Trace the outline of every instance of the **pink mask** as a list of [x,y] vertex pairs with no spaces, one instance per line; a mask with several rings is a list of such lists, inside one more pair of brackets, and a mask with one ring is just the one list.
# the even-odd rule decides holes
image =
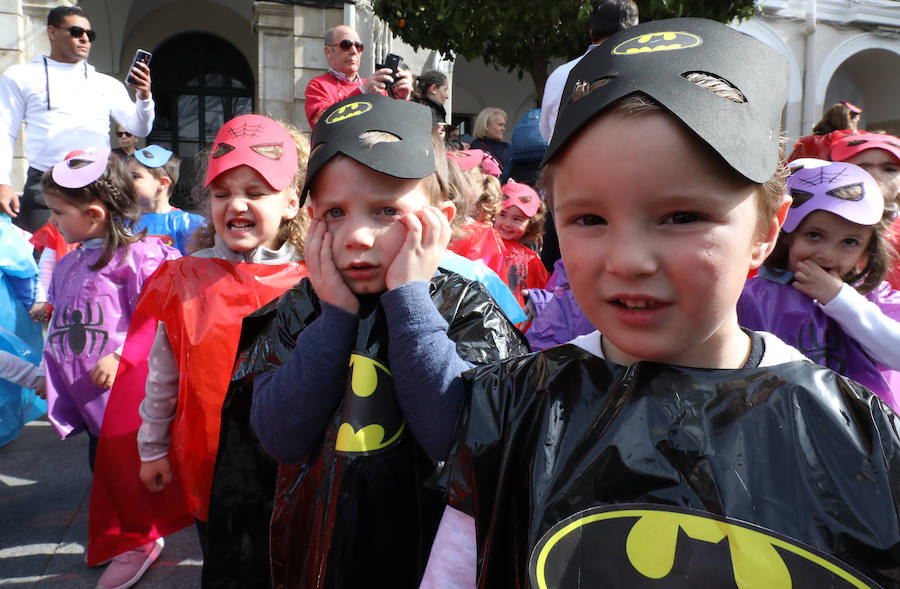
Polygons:
[[501,189],[506,198],[501,202],[504,209],[514,206],[518,207],[527,217],[532,218],[536,213],[540,204],[540,198],[536,191],[526,184],[522,183],[518,183],[513,180],[509,180]]
[[497,177],[501,175],[500,167],[496,159],[490,154],[481,150],[474,149],[468,150],[457,150],[448,152],[447,155],[462,171],[466,171],[475,167],[481,163],[484,173]]
[[249,166],[261,175],[274,190],[280,191],[289,186],[297,170],[297,151],[296,146],[289,132],[279,123],[262,115],[250,114],[236,117],[225,123],[217,134],[209,162],[204,188],[208,186],[219,174],[242,165]]

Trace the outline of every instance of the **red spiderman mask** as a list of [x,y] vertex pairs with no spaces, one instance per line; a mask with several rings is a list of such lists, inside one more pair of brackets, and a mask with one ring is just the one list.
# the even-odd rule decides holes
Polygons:
[[262,115],[250,114],[239,116],[225,123],[216,136],[209,162],[204,187],[208,186],[219,174],[241,165],[247,165],[259,173],[274,190],[280,191],[288,187],[297,171],[297,151],[296,146],[289,132],[279,123]]

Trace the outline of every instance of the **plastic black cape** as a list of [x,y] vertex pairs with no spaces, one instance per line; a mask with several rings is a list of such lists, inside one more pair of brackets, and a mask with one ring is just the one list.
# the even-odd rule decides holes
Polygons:
[[[253,373],[273,370],[290,356],[299,333],[321,313],[318,298],[306,278],[281,297],[244,320],[236,367],[223,409],[221,434],[212,489],[208,526],[209,551],[204,565],[203,586],[210,588],[283,587],[348,587],[353,584],[386,583],[393,587],[417,587],[444,506],[440,489],[422,484],[434,474],[436,463],[427,456],[404,425],[391,388],[389,405],[397,412],[393,427],[400,433],[395,443],[375,452],[348,453],[335,450],[337,434],[351,395],[346,395],[327,428],[321,445],[300,465],[279,465],[264,452],[249,423]],[[526,340],[498,308],[482,285],[441,269],[431,280],[432,301],[449,326],[448,333],[461,358],[479,366],[529,351]],[[362,311],[356,353],[387,366],[387,327],[376,296],[360,302],[369,312]],[[270,579],[270,515],[272,574]]]
[[900,527],[898,523],[900,460],[897,417],[876,397],[857,384],[811,362],[795,361],[770,367],[733,370],[701,370],[644,362],[624,367],[596,357],[572,344],[466,372],[471,396],[447,487],[451,504],[476,518],[480,587],[717,587],[856,587],[900,585]]

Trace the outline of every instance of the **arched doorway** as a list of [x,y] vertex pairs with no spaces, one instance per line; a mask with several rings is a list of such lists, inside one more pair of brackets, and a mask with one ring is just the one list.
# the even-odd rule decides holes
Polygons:
[[250,65],[238,49],[220,37],[205,33],[183,33],[168,39],[155,49],[151,65],[153,72],[152,90],[156,106],[156,122],[147,141],[167,147],[182,159],[181,175],[172,200],[174,205],[183,208],[193,208],[188,198],[191,187],[196,183],[193,160],[200,150],[212,143],[218,130],[224,122],[238,115],[254,112],[254,80]]
[[863,108],[861,128],[886,131],[896,135],[900,131],[900,111],[896,98],[900,93],[900,79],[895,75],[887,75],[887,72],[900,72],[900,54],[889,50],[878,48],[869,48],[858,52],[848,57],[837,67],[828,83],[824,104],[825,108],[841,100],[847,100]]

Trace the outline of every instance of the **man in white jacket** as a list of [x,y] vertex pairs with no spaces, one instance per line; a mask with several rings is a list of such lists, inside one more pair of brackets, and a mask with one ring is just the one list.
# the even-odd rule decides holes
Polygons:
[[[39,188],[40,175],[75,149],[109,148],[109,120],[111,116],[128,131],[137,136],[146,137],[152,129],[154,115],[149,68],[141,63],[130,72],[134,82],[128,85],[136,90],[137,101],[133,103],[123,83],[96,70],[86,62],[95,34],[85,13],[79,7],[59,6],[48,12],[47,31],[51,48],[49,56],[39,56],[29,63],[10,66],[0,79],[0,212],[10,215],[20,227],[33,232],[47,221],[49,214]],[[11,185],[11,170],[16,139],[23,121],[25,125],[25,156],[29,166],[21,201]]]
[[590,20],[590,32],[591,43],[584,54],[560,66],[550,74],[546,82],[543,95],[539,130],[543,139],[549,143],[554,130],[563,90],[569,73],[580,60],[590,51],[594,49],[613,33],[638,24],[638,8],[634,0],[602,0],[595,7]]

